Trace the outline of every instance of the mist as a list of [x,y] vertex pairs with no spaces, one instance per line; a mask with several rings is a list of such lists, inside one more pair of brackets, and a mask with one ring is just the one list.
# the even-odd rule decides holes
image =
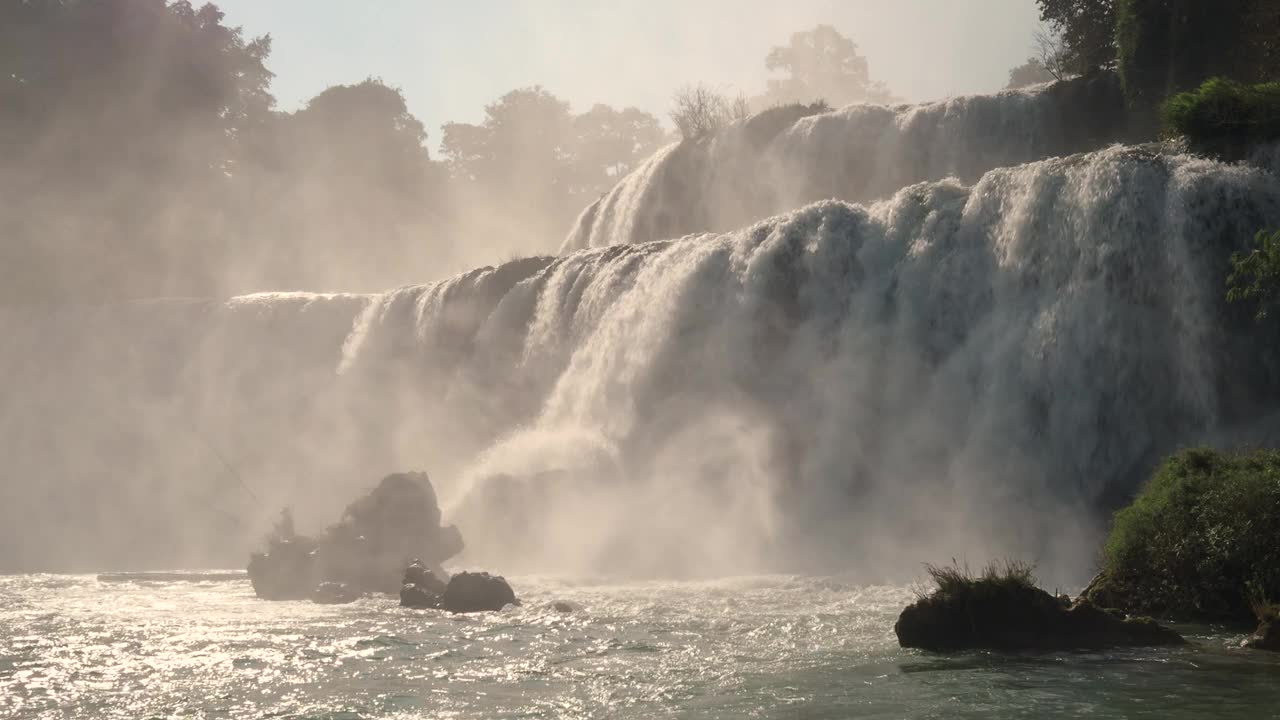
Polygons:
[[[5,167],[0,297],[0,458],[0,571],[241,566],[281,508],[291,507],[303,532],[318,530],[386,473],[425,469],[468,546],[458,562],[515,572],[700,577],[767,572],[848,573],[873,580],[911,578],[923,561],[1016,557],[1037,563],[1046,577],[1075,583],[1087,573],[1107,514],[1163,452],[1265,419],[1271,398],[1239,393],[1241,378],[1264,377],[1277,358],[1250,339],[1222,298],[1223,254],[1260,226],[1280,224],[1280,195],[1270,170],[1114,143],[1144,138],[1122,115],[1115,78],[907,102],[933,90],[895,84],[906,73],[816,19],[773,28],[775,66],[742,89],[744,110],[696,137],[677,137],[648,90],[621,78],[596,100],[569,102],[531,78],[492,94],[461,121],[427,126],[394,78],[348,77],[293,105],[276,102],[272,38],[248,36],[215,8],[126,0],[5,4],[0,16]],[[848,76],[804,75],[802,49],[817,37],[844,54]],[[734,94],[718,77],[670,77],[663,98],[699,80]],[[869,26],[855,40],[885,44]]]

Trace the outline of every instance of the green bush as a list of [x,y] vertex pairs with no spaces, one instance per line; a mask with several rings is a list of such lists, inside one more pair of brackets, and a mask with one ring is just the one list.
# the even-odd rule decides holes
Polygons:
[[1280,82],[1247,85],[1223,78],[1212,78],[1192,91],[1171,96],[1162,107],[1162,121],[1167,134],[1185,136],[1194,149],[1239,157],[1252,144],[1280,139]]
[[1222,453],[1206,449],[1189,449],[1171,456],[1157,470],[1130,506],[1117,513],[1106,545],[1103,573],[1086,594],[1097,603],[1131,612],[1181,619],[1208,621],[1247,621],[1253,617],[1252,605],[1280,596],[1280,450],[1261,450],[1245,453]]
[[1258,321],[1266,319],[1270,309],[1280,297],[1280,230],[1273,233],[1261,230],[1255,237],[1253,245],[1247,253],[1235,251],[1230,258],[1232,270],[1227,280],[1228,287],[1227,300],[1233,302],[1247,302],[1257,305],[1255,316]]

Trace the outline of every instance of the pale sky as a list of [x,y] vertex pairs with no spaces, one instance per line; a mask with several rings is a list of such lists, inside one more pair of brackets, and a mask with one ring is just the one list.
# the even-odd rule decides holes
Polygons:
[[784,44],[792,32],[826,22],[854,40],[869,63],[871,75],[908,100],[930,100],[950,95],[996,91],[1006,84],[1009,69],[1027,59],[1039,17],[1034,0],[455,0],[214,0],[226,12],[226,24],[242,26],[249,37],[270,32],[275,43],[268,67],[277,74],[272,87],[282,109],[294,109],[329,85],[353,83],[372,75],[402,89],[411,111],[426,124],[433,153],[440,142],[439,125],[447,121],[478,122],[485,106],[510,89],[540,84],[581,112],[598,101],[620,107],[634,105],[665,119],[673,92],[682,85],[702,81],[729,93],[762,91],[767,73],[763,62],[770,46]]

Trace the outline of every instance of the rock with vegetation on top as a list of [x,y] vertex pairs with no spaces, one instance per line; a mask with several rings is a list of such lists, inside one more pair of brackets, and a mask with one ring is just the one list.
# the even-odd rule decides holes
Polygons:
[[894,627],[901,646],[941,652],[980,649],[1011,651],[1043,651],[1121,647],[1177,645],[1186,642],[1179,634],[1147,618],[1126,619],[1120,614],[1104,610],[1085,600],[1074,605],[1035,586],[1029,567],[1014,562],[1001,567],[990,567],[976,579],[958,568],[928,568],[938,586],[934,592],[921,598],[903,611]]
[[440,598],[440,607],[453,613],[463,613],[489,611],[498,611],[507,605],[520,605],[512,589],[502,576],[493,576],[486,572],[464,572],[453,575]]
[[292,518],[285,511],[264,552],[253,554],[249,567],[250,579],[259,598],[277,600],[304,599],[314,596],[320,583],[339,583],[358,595],[365,592],[400,592],[403,567],[416,557],[428,568],[436,567],[462,550],[462,540],[456,526],[441,526],[441,513],[428,476],[424,473],[398,473],[386,477],[371,491],[348,506],[339,522],[329,528],[317,539],[294,533]]

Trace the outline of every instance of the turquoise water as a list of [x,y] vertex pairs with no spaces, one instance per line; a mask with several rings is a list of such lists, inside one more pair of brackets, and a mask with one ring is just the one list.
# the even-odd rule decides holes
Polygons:
[[[524,577],[511,579],[526,605],[499,613],[464,616],[401,609],[390,596],[369,597],[347,607],[256,601],[247,582],[99,582],[94,576],[0,576],[0,718],[690,718],[1133,718],[1280,717],[1280,656],[1236,650],[1240,635],[1184,628],[1195,643],[1188,649],[1008,656],[979,653],[939,657],[898,648],[891,628],[897,613],[912,597],[911,587],[862,586],[834,578],[774,576],[699,582],[614,583],[606,580]],[[550,609],[554,601],[567,601],[579,609],[566,615]]]

